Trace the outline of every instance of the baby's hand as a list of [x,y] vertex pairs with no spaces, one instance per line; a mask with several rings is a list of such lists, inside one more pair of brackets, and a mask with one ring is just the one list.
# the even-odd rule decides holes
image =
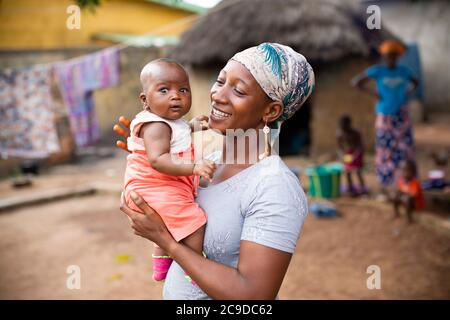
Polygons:
[[209,129],[208,123],[209,119],[208,116],[204,115],[199,115],[201,116],[194,117],[189,123],[191,130],[192,131],[196,131],[205,130]]
[[212,181],[213,173],[214,173],[216,169],[216,165],[213,161],[207,160],[201,160],[200,162],[195,164],[193,170],[193,175],[197,175],[202,177],[206,179],[211,182]]

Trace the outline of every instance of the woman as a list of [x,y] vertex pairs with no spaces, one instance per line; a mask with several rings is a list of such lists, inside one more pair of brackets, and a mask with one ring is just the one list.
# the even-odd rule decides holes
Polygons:
[[[404,52],[404,48],[399,42],[388,40],[381,44],[379,51],[383,58],[384,63],[370,67],[364,72],[353,79],[353,85],[359,89],[369,93],[377,98],[376,111],[377,115],[375,124],[376,132],[376,157],[375,162],[378,179],[382,187],[382,192],[386,194],[386,188],[392,185],[398,173],[399,164],[404,160],[414,160],[414,148],[412,130],[412,124],[409,117],[407,105],[408,99],[418,85],[418,81],[413,76],[410,70],[403,66],[397,64],[398,59]],[[377,90],[370,89],[367,84],[371,78],[376,81]]]
[[[165,299],[274,299],[277,295],[296,245],[302,225],[308,211],[306,198],[297,178],[283,162],[279,156],[268,153],[269,139],[265,139],[265,145],[245,143],[245,163],[238,164],[236,152],[230,157],[228,146],[236,144],[236,135],[227,135],[227,130],[269,130],[268,125],[279,130],[281,122],[292,116],[300,107],[311,93],[314,83],[313,70],[304,57],[289,47],[273,43],[265,43],[238,53],[223,68],[211,90],[212,109],[209,121],[209,126],[225,135],[223,159],[232,159],[231,163],[226,162],[218,168],[210,185],[199,189],[197,201],[207,214],[208,218],[204,241],[205,259],[181,243],[177,243],[170,234],[159,216],[137,194],[134,201],[144,211],[145,216],[122,205],[121,210],[131,218],[135,233],[154,242],[174,258],[165,282],[163,295]],[[260,160],[254,164],[248,160],[259,155]],[[193,283],[186,280],[184,271],[192,277]]]

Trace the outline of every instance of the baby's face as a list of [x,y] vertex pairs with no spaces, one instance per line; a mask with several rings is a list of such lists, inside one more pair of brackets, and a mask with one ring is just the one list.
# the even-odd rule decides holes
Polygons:
[[151,111],[161,117],[172,120],[179,119],[189,112],[191,105],[191,95],[189,79],[185,71],[179,66],[174,63],[166,62],[159,62],[152,66],[151,71],[147,76],[145,82],[144,91],[140,96],[142,102],[145,102]]
[[414,170],[412,166],[410,165],[405,161],[403,161],[400,165],[401,174],[404,180],[409,181],[414,178]]

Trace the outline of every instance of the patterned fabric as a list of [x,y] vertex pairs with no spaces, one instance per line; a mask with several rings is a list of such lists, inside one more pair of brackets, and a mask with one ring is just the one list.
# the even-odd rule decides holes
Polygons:
[[379,181],[384,186],[392,185],[395,180],[398,176],[399,165],[402,161],[407,159],[414,160],[415,155],[412,130],[412,126],[408,112],[408,108],[405,106],[401,108],[399,113],[395,115],[385,115],[378,112],[375,125],[376,129],[376,170]]
[[51,153],[60,151],[57,134],[54,123],[55,105],[51,94],[52,70],[50,66],[42,65],[37,65],[29,68],[19,69],[7,69],[0,72],[0,154],[3,156],[13,156],[27,158],[42,158],[46,157]]
[[272,100],[282,102],[284,107],[282,115],[276,121],[283,121],[289,119],[301,106],[309,96],[314,88],[315,78],[312,68],[304,56],[296,52],[290,47],[275,43],[263,43],[257,46],[249,48],[234,55],[231,59],[244,65],[250,72],[264,91]]
[[61,92],[65,103],[69,110],[69,117],[73,134],[78,147],[86,146],[97,141],[100,136],[99,126],[95,115],[93,94],[93,90],[104,88],[108,86],[116,85],[119,80],[119,55],[117,49],[106,49],[95,53],[59,63],[56,67]]

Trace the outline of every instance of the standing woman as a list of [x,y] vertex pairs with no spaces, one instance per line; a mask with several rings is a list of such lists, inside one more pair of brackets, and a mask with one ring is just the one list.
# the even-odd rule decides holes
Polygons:
[[[281,122],[291,117],[310,95],[314,85],[314,74],[312,68],[303,56],[289,47],[274,43],[264,43],[238,53],[232,57],[221,71],[211,90],[212,107],[209,122],[210,128],[218,131],[225,136],[223,155],[227,161],[219,166],[209,186],[200,188],[196,200],[208,216],[203,246],[205,258],[183,244],[175,241],[156,212],[147,205],[139,195],[134,195],[134,201],[145,214],[134,211],[124,205],[120,207],[131,219],[136,234],[154,242],[168,253],[174,259],[164,283],[164,299],[275,299],[278,293],[297,243],[304,220],[308,212],[307,201],[298,179],[283,162],[281,158],[270,150],[270,134],[279,130]],[[244,143],[245,162],[241,164],[236,153],[229,157],[227,146],[236,146],[236,137],[228,132],[242,132],[263,131],[262,144]],[[192,277],[193,282],[186,280],[184,271]]]
[[[383,59],[383,63],[370,67],[361,74],[355,77],[352,82],[353,86],[376,97],[378,100],[376,106],[376,120],[375,124],[376,134],[376,155],[375,162],[378,179],[382,187],[382,193],[386,195],[387,187],[391,186],[396,178],[400,163],[404,160],[414,160],[415,156],[412,130],[412,126],[407,105],[408,99],[417,87],[418,82],[409,69],[403,66],[397,64],[398,59],[404,52],[404,48],[399,42],[391,40],[385,40],[378,49]],[[370,89],[367,85],[370,79],[376,80],[376,90]]]

